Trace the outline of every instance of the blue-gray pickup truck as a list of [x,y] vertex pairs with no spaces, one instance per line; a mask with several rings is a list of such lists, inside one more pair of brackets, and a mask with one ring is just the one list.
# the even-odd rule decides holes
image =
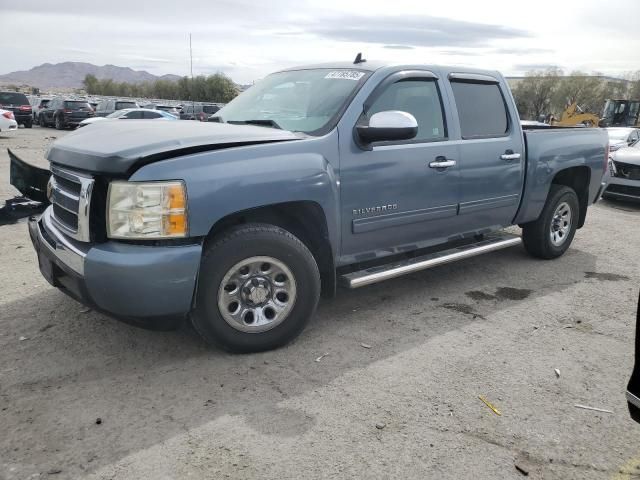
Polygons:
[[[145,324],[169,325],[188,318],[206,341],[240,353],[279,347],[298,335],[314,313],[321,294],[331,297],[339,285],[353,288],[522,243],[529,253],[544,260],[562,256],[585,221],[588,207],[600,198],[607,161],[607,136],[600,128],[554,128],[523,130],[508,85],[500,72],[426,65],[391,66],[357,62],[295,68],[271,74],[221,109],[209,122],[104,122],[80,129],[55,142],[47,154],[52,174],[46,189],[51,205],[28,225],[42,273],[50,283],[85,304],[118,318]],[[500,232],[513,224],[522,227],[522,236]]]

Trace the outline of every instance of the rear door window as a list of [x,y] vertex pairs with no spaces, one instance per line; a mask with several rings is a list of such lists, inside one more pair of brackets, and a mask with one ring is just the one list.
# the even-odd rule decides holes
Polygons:
[[135,108],[138,106],[134,103],[136,102],[116,102],[115,107],[116,110],[119,110],[129,108]]
[[142,112],[143,114],[143,118],[146,119],[156,119],[161,117],[163,116],[159,113],[153,112]]
[[143,118],[142,113],[144,112],[138,111],[133,111],[129,112],[121,118],[130,119],[141,119]]
[[203,111],[208,114],[212,114],[216,113],[219,109],[219,107],[215,105],[206,105],[204,106],[203,107]]
[[65,109],[78,110],[87,110],[91,109],[91,108],[87,102],[77,101],[65,101],[64,103],[64,107]]
[[460,122],[461,134],[463,139],[486,138],[506,136],[509,129],[508,114],[503,96],[498,84],[490,83],[481,83],[458,81],[452,81],[451,83]]

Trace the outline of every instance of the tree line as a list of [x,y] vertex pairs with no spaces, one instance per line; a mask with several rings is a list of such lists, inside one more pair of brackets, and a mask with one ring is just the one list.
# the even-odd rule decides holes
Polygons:
[[558,118],[566,107],[575,101],[583,111],[600,115],[606,99],[640,99],[640,71],[629,75],[624,79],[604,79],[596,73],[591,75],[578,71],[574,71],[565,76],[559,68],[550,68],[543,71],[530,71],[512,89],[521,119],[536,120],[551,113]]
[[176,81],[160,79],[150,82],[136,84],[123,82],[117,82],[110,79],[99,79],[91,74],[87,74],[83,81],[84,90],[91,95],[150,98],[173,100],[189,100],[201,102],[227,103],[239,94],[238,89],[232,80],[223,74],[218,73],[208,76],[199,75],[193,78],[183,77]]

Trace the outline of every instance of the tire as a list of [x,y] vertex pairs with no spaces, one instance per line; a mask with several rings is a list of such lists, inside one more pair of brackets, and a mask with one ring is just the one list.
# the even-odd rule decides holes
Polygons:
[[40,127],[44,127],[43,128],[47,126],[46,121],[44,115],[40,114],[38,118]]
[[61,116],[56,116],[54,120],[55,126],[56,130],[60,130],[64,129],[64,125],[60,117]]
[[246,224],[226,231],[206,247],[201,264],[196,295],[196,303],[191,315],[192,325],[206,342],[233,352],[244,353],[270,350],[286,344],[299,335],[315,312],[320,294],[320,277],[318,267],[312,254],[300,240],[284,229],[272,225],[260,224]]
[[28,121],[24,124],[25,128],[29,128],[28,129],[32,128],[33,122],[34,121],[30,120]]
[[545,259],[552,259],[563,255],[570,245],[575,234],[579,217],[579,203],[578,198],[574,190],[567,186],[552,184],[543,210],[537,220],[523,225],[522,235],[524,246],[528,253],[535,257]]

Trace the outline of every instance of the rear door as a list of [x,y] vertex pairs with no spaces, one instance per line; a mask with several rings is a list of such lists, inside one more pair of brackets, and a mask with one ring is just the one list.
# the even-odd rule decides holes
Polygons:
[[456,108],[454,113],[457,117],[457,130],[456,135],[459,139],[460,197],[459,213],[464,233],[487,229],[497,229],[511,224],[517,212],[523,187],[524,177],[524,151],[522,134],[516,112],[507,107],[507,101],[511,101],[510,93],[499,79],[488,75],[457,73],[450,73],[448,84]]
[[398,110],[412,114],[418,122],[418,135],[411,140],[373,143],[369,149],[360,146],[355,142],[353,130],[340,132],[342,233],[342,261],[346,263],[382,256],[444,242],[461,227],[457,224],[457,209],[459,198],[459,178],[457,145],[449,140],[447,126],[450,120],[444,107],[446,100],[442,94],[440,83],[436,75],[429,71],[411,70],[397,72],[384,79],[359,109],[363,112],[357,123],[367,124],[370,116],[381,111]]

